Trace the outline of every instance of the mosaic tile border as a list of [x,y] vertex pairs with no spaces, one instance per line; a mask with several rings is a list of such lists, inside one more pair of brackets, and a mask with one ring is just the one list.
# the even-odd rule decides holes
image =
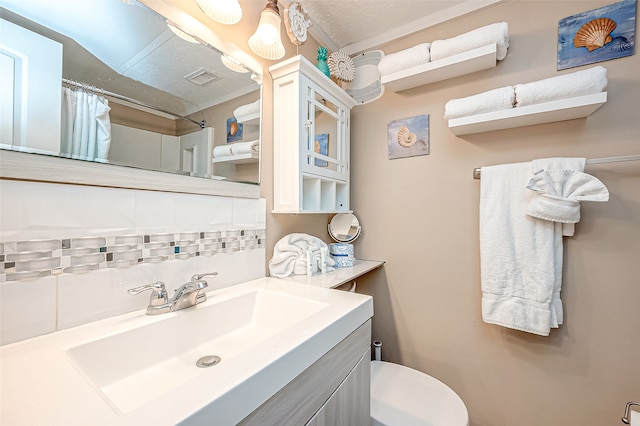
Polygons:
[[16,281],[70,273],[80,273],[109,268],[130,267],[145,263],[158,263],[167,261],[188,259],[197,256],[212,256],[218,253],[225,253],[258,249],[266,247],[266,229],[245,229],[236,230],[146,234],[142,235],[135,234],[103,237],[84,237],[64,239],[51,239],[5,242],[0,242],[0,282]]

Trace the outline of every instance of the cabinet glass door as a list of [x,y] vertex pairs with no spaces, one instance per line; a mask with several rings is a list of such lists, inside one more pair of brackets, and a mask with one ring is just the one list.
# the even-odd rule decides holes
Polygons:
[[307,114],[308,118],[305,124],[306,130],[306,144],[304,151],[305,160],[303,164],[303,169],[307,173],[344,180],[348,179],[348,153],[346,140],[347,134],[347,113],[346,109],[329,96],[309,84],[307,96]]

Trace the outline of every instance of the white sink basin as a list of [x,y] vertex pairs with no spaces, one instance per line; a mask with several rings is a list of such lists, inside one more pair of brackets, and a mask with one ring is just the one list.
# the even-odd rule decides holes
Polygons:
[[[208,293],[208,300],[195,307],[156,316],[149,316],[142,310],[0,347],[0,424],[94,425],[195,424],[235,425],[302,372],[373,315],[372,297],[336,290],[332,290],[271,278],[257,280]],[[196,360],[209,355],[218,355],[222,361],[207,368],[196,367]]]
[[[229,360],[248,351],[259,351],[258,347],[271,337],[293,326],[327,307],[328,303],[265,289],[256,289],[245,294],[239,295],[217,303],[200,305],[189,310],[172,313],[170,318],[123,332],[72,348],[67,352],[85,375],[121,412],[126,413],[138,408],[212,368],[223,369]],[[221,358],[219,363],[206,368],[196,366],[197,360],[206,356],[216,356]]]

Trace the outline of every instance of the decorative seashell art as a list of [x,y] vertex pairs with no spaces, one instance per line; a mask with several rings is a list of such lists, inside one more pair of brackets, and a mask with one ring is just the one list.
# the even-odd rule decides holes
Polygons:
[[342,81],[349,82],[353,81],[356,75],[355,66],[353,60],[347,55],[344,52],[338,51],[331,54],[328,59],[328,64],[330,71],[331,75],[338,79]]
[[416,143],[417,139],[416,134],[411,132],[407,126],[403,125],[399,129],[397,133],[397,138],[399,145],[407,148],[412,146]]
[[616,22],[609,18],[604,17],[592,20],[584,24],[576,33],[573,40],[575,48],[584,47],[590,52],[602,47],[614,39],[610,35],[617,26]]
[[296,45],[302,45],[307,39],[307,30],[312,24],[311,20],[309,19],[306,11],[299,2],[291,2],[284,12],[285,18],[285,26],[289,37],[292,43]]

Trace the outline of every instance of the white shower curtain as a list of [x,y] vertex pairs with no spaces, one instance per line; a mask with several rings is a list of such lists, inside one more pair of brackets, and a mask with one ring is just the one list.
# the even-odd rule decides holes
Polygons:
[[74,90],[63,86],[62,109],[61,155],[72,158],[92,161],[107,162],[109,149],[111,142],[111,130],[108,101],[94,93],[88,93],[83,90]]

